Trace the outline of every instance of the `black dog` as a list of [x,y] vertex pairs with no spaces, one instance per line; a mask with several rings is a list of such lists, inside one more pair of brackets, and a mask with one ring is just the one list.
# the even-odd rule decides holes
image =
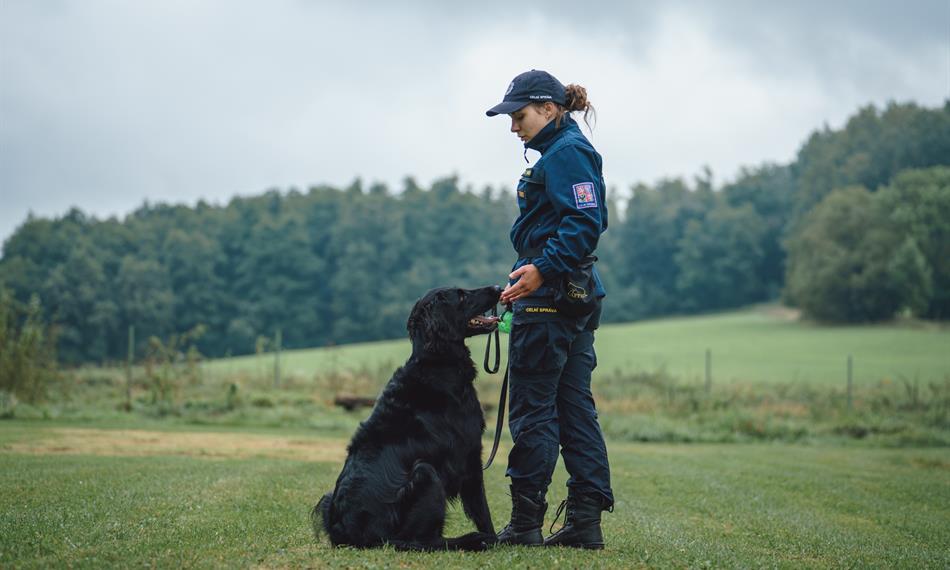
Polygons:
[[[380,396],[370,417],[360,425],[348,447],[348,455],[333,492],[325,495],[311,511],[315,534],[323,527],[333,545],[373,547],[389,544],[404,550],[481,550],[495,542],[495,534],[484,490],[481,462],[481,437],[486,425],[473,383],[477,373],[464,337],[491,332],[497,325],[497,317],[482,316],[499,300],[500,287],[469,290],[446,288],[432,290],[414,305],[406,325],[412,342],[412,356],[397,370]],[[467,516],[473,521],[478,531],[451,540],[442,537],[447,500],[460,498]]]

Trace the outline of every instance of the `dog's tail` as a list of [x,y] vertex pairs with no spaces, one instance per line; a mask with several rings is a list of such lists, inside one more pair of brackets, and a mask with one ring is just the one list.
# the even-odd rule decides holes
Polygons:
[[329,535],[330,529],[330,510],[332,502],[332,493],[327,493],[320,499],[312,509],[310,513],[310,517],[313,531],[315,538],[319,538],[322,530]]

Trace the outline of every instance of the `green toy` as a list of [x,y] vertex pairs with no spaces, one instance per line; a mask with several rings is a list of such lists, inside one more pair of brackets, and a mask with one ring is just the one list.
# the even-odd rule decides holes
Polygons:
[[501,317],[498,325],[498,329],[502,332],[507,334],[510,333],[511,329],[513,314],[511,311],[505,311]]

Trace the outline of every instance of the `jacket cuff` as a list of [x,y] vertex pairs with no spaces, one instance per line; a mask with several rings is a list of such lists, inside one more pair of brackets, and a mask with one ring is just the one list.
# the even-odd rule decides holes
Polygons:
[[546,284],[551,285],[558,274],[558,273],[546,257],[538,257],[532,259],[532,262],[541,274]]

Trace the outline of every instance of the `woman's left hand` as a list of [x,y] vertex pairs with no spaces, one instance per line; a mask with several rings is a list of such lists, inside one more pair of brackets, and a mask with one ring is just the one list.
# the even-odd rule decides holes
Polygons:
[[536,266],[532,264],[527,264],[518,268],[509,275],[509,279],[513,280],[518,279],[513,285],[509,284],[501,294],[500,303],[507,304],[530,294],[539,288],[543,283],[543,278]]

